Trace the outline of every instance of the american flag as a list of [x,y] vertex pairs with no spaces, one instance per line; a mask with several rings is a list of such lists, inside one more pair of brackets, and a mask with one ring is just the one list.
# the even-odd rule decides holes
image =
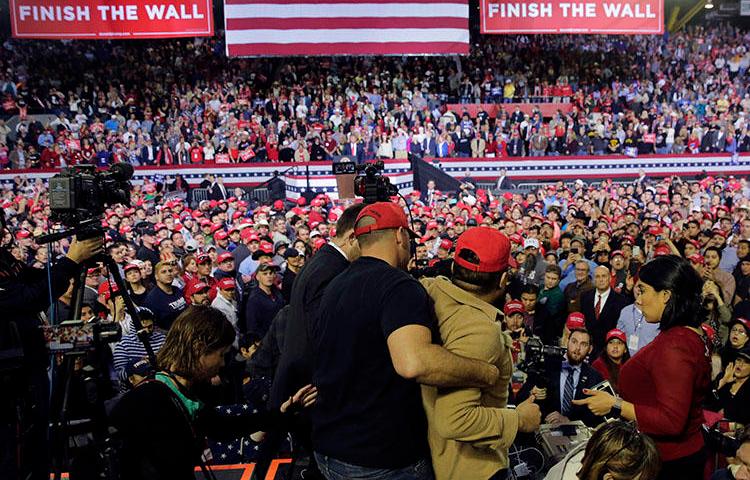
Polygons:
[[468,23],[469,9],[467,0],[225,0],[224,7],[227,56],[359,55],[469,54],[469,36]]

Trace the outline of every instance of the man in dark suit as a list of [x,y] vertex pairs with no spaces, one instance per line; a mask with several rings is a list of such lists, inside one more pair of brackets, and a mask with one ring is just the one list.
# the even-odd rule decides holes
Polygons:
[[349,136],[349,141],[344,145],[343,152],[342,156],[348,157],[354,162],[358,164],[363,163],[364,159],[364,144],[357,142],[357,137],[353,134]]
[[312,355],[311,346],[308,340],[309,324],[317,317],[319,304],[328,283],[348,266],[350,262],[359,257],[359,247],[353,234],[356,218],[364,205],[358,204],[349,207],[343,212],[336,225],[336,236],[332,238],[331,242],[323,246],[300,271],[293,284],[290,303],[291,311],[285,336],[286,340],[273,386],[271,400],[273,405],[277,400],[279,405],[303,386],[311,382],[312,374]]
[[586,406],[573,405],[572,400],[587,398],[583,393],[583,389],[590,389],[603,381],[602,376],[584,360],[591,353],[591,335],[585,329],[576,329],[571,332],[568,340],[566,356],[562,362],[557,362],[550,365],[547,370],[547,386],[535,386],[530,390],[536,397],[540,405],[544,421],[551,424],[557,424],[580,420],[588,426],[593,427],[602,422],[604,418],[593,415]]
[[428,130],[425,138],[422,143],[423,156],[427,158],[433,158],[437,156],[437,144],[433,134],[433,130]]
[[217,176],[211,188],[210,197],[211,200],[225,200],[228,198],[228,194],[226,188],[223,183],[223,177]]
[[[277,408],[300,388],[312,382],[313,353],[308,333],[318,314],[319,305],[328,284],[352,262],[360,256],[359,246],[354,233],[355,220],[365,204],[355,204],[346,209],[338,220],[336,226],[336,236],[327,244],[322,247],[301,270],[293,283],[288,316],[284,336],[284,342],[271,390],[269,401],[269,408]],[[265,446],[259,453],[256,466],[260,478],[264,477],[268,465],[280,446],[283,436],[275,432],[266,437]],[[309,432],[301,432],[303,443],[309,443]]]
[[594,289],[581,294],[581,311],[585,317],[587,330],[591,333],[593,345],[593,353],[592,358],[598,357],[605,345],[605,337],[607,332],[616,327],[621,311],[629,302],[626,297],[616,292],[610,288],[610,270],[604,266],[598,266],[594,272]]
[[508,176],[507,171],[504,167],[500,172],[500,175],[496,183],[496,191],[501,191],[508,190],[512,189],[512,185]]
[[158,147],[153,144],[150,138],[147,137],[145,145],[141,149],[141,153],[140,157],[141,165],[154,165],[158,152]]

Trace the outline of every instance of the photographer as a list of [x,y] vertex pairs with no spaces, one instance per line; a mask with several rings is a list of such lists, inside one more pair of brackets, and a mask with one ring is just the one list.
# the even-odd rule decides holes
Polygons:
[[[9,244],[0,248],[0,308],[3,312],[0,328],[0,349],[7,351],[20,348],[22,357],[6,371],[13,371],[17,375],[3,375],[3,382],[10,382],[0,386],[0,478],[7,479],[23,478],[48,479],[48,436],[47,427],[49,420],[49,383],[47,375],[48,356],[40,327],[42,323],[39,314],[50,306],[50,298],[56,300],[68,289],[70,282],[79,272],[79,264],[103,251],[101,237],[81,241],[73,241],[65,257],[61,258],[49,271],[34,269],[16,260],[11,254]],[[15,404],[20,404],[22,421],[28,432],[21,441],[24,445],[19,448],[17,442],[18,419]],[[14,455],[18,451],[32,453],[19,459]]]
[[199,464],[205,468],[201,458],[204,453],[206,435],[214,439],[235,438],[240,435],[288,427],[292,420],[294,410],[312,405],[318,392],[311,386],[305,386],[284,402],[278,412],[266,412],[233,416],[221,416],[213,409],[207,408],[194,392],[217,375],[224,364],[224,358],[235,339],[234,327],[219,310],[206,306],[191,306],[175,320],[157,357],[159,371],[154,380],[143,383],[123,397],[112,412],[111,421],[118,430],[122,443],[121,457],[122,477],[130,480],[149,479],[194,479],[194,467]]

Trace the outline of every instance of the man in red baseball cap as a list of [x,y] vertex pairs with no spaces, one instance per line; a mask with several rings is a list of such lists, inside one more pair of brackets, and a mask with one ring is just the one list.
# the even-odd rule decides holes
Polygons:
[[[511,374],[513,370],[512,340],[497,321],[498,312],[493,304],[504,292],[500,282],[507,268],[510,254],[510,243],[507,237],[496,229],[485,227],[477,227],[468,230],[459,237],[456,244],[452,277],[425,278],[421,280],[433,301],[443,346],[452,352],[494,364],[501,373],[499,381],[493,386],[485,388],[460,388],[447,391],[423,385],[423,403],[428,421],[432,425],[442,424],[441,428],[430,428],[428,437],[433,455],[432,462],[437,478],[454,478],[457,472],[471,472],[475,478],[492,478],[509,467],[507,445],[512,444],[518,432],[534,432],[538,427],[542,416],[533,396],[513,409],[506,409]],[[509,302],[505,310],[510,317],[524,312],[521,302]],[[480,420],[467,423],[460,412],[467,408],[472,409]],[[482,448],[492,438],[493,448]]]
[[[437,329],[427,292],[406,270],[410,255],[410,237],[417,237],[409,228],[404,210],[395,203],[377,202],[364,207],[357,217],[354,230],[362,255],[328,284],[321,300],[317,318],[309,320],[310,342],[316,354],[312,378],[319,391],[318,403],[311,413],[317,459],[338,472],[337,461],[349,464],[341,477],[372,476],[374,469],[392,469],[396,466],[413,471],[429,465],[427,435],[418,383],[439,386],[481,385],[488,388],[497,383],[498,367],[487,362],[456,355],[433,342],[433,333]],[[363,445],[361,438],[371,439]],[[372,392],[378,392],[377,399],[373,398]]]
[[211,303],[211,306],[221,311],[227,318],[233,326],[236,334],[235,339],[235,347],[238,347],[237,340],[240,332],[238,322],[238,308],[236,296],[236,284],[234,279],[226,276],[217,282],[217,295]]

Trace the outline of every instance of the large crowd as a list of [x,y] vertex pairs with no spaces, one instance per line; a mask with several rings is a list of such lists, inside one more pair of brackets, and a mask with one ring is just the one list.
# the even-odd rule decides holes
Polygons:
[[[0,84],[4,117],[18,114],[21,121],[12,129],[0,121],[0,167],[13,169],[49,168],[80,163],[104,165],[119,161],[145,165],[330,160],[344,155],[358,159],[422,157],[509,157],[555,155],[734,153],[750,151],[746,120],[750,105],[747,77],[750,55],[746,47],[749,33],[728,25],[698,28],[665,36],[494,36],[483,38],[468,58],[359,58],[311,60],[226,59],[220,39],[159,41],[145,44],[80,42],[53,43],[4,40]],[[461,108],[448,110],[447,104],[499,103],[496,116],[482,110],[473,118]],[[574,106],[544,119],[537,105],[548,101]],[[519,102],[536,106],[529,112],[505,104]],[[49,121],[36,121],[30,114],[51,114]]]
[[[534,447],[539,424],[597,428],[587,446],[574,448],[546,476],[551,479],[701,479],[705,470],[718,480],[750,478],[750,437],[735,428],[750,421],[750,183],[742,176],[649,177],[642,171],[634,182],[552,183],[527,193],[507,189],[502,177],[496,189],[486,190],[467,177],[456,192],[439,192],[431,179],[423,190],[369,205],[319,195],[259,202],[244,189],[227,189],[218,168],[201,183],[211,198],[197,202],[183,177],[147,179],[131,189],[129,205],[108,205],[101,219],[104,247],[113,264],[88,263],[84,277],[49,288],[50,304],[39,320],[49,326],[75,317],[76,292],[83,289],[80,318],[85,324],[118,326],[122,336],[72,364],[68,377],[53,375],[52,405],[85,416],[90,361],[99,364],[107,415],[122,437],[124,478],[191,478],[195,465],[255,462],[261,474],[279,451],[307,457],[309,478],[506,478],[527,447]],[[139,43],[5,41],[0,59],[0,89],[5,117],[20,115],[14,130],[0,120],[0,167],[8,169],[56,168],[78,164],[176,165],[422,157],[509,157],[555,155],[735,153],[750,151],[746,117],[750,109],[748,33],[726,25],[661,36],[493,36],[463,58],[227,59],[219,38]],[[48,183],[19,174],[0,193],[6,226],[1,243],[15,259],[11,271],[27,268],[28,278],[54,277],[55,268],[72,269],[86,257],[78,239],[39,245],[38,236],[56,230]],[[730,461],[704,442],[701,426],[716,424],[745,443]],[[553,102],[573,106],[548,118],[505,104]],[[496,116],[447,110],[446,104],[493,103],[501,107]],[[127,311],[125,296],[135,303],[142,330]],[[116,268],[125,283],[122,292],[109,268]],[[48,339],[59,349],[72,337]],[[154,350],[156,365],[150,360],[144,337]],[[55,370],[62,370],[63,355],[56,354]],[[295,432],[290,447],[283,432]]]
[[[463,235],[475,229],[502,232],[508,249],[497,248],[508,271],[500,283],[501,293],[492,298],[492,321],[508,336],[512,362],[507,365],[515,386],[508,392],[496,393],[519,405],[532,396],[539,403],[545,423],[558,424],[579,420],[592,427],[601,423],[603,413],[571,402],[606,378],[617,393],[623,380],[619,371],[637,353],[659,338],[659,324],[643,320],[648,315],[638,290],[640,270],[659,257],[686,258],[701,282],[697,305],[708,312],[701,325],[708,359],[698,406],[720,413],[732,422],[747,424],[750,420],[747,380],[750,369],[750,189],[747,178],[723,177],[652,179],[642,174],[633,184],[576,182],[572,187],[559,182],[526,194],[479,189],[468,180],[459,192],[438,192],[430,181],[424,191],[391,200],[398,211],[411,213],[408,228],[415,233],[416,255],[401,259],[399,265],[416,279],[449,278],[455,273],[455,256]],[[173,322],[192,305],[210,305],[224,313],[234,331],[228,365],[212,379],[211,402],[217,405],[236,404],[262,409],[269,403],[276,369],[282,360],[289,330],[284,328],[285,306],[293,301],[296,277],[323,251],[340,251],[350,262],[360,254],[350,212],[363,206],[334,200],[321,193],[312,200],[278,200],[266,206],[215,187],[222,181],[213,177],[213,198],[193,205],[148,182],[131,190],[131,206],[110,206],[102,220],[108,251],[126,281],[128,293],[136,303],[153,347],[159,351]],[[109,272],[101,266],[90,266],[85,280],[82,319],[88,322],[113,321],[121,326],[123,338],[111,346],[112,393],[127,391],[149,374],[145,351]],[[62,240],[48,249],[35,243],[35,236],[51,229],[48,193],[42,181],[30,186],[20,181],[3,192],[3,204],[10,230],[4,241],[18,260],[40,270],[66,252],[69,242]],[[583,369],[582,379],[568,398],[561,395],[568,388],[558,369],[543,373],[543,382],[524,369],[527,341],[536,335],[546,344],[566,347],[564,364]],[[47,312],[48,323],[72,317],[74,280]],[[259,443],[242,453],[230,443],[214,443],[217,462],[256,458]],[[660,422],[644,413],[637,416],[644,432]],[[321,261],[311,275],[323,275],[320,264],[333,265],[335,260]],[[659,365],[665,376],[675,373],[672,365]],[[532,427],[519,422],[518,431],[533,431]],[[664,394],[653,402],[678,400]],[[675,455],[668,447],[662,454]]]

